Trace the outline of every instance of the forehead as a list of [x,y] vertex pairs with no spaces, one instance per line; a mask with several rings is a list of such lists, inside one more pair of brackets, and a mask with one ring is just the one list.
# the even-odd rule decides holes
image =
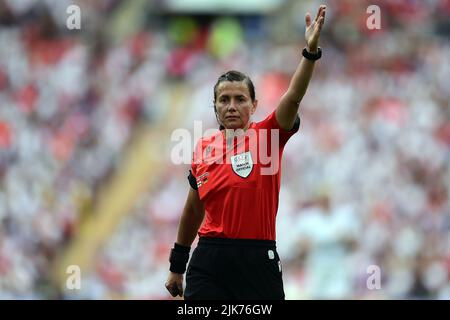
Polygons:
[[243,95],[249,97],[250,95],[249,90],[247,84],[243,81],[223,81],[218,85],[217,90],[217,96],[224,96],[222,95],[234,96]]

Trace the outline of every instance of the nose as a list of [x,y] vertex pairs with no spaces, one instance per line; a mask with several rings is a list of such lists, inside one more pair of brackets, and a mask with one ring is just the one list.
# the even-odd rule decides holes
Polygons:
[[232,110],[230,111],[235,111],[237,110],[235,104],[236,106],[236,102],[233,100],[231,100],[229,104],[228,105],[227,111],[228,109],[228,111]]

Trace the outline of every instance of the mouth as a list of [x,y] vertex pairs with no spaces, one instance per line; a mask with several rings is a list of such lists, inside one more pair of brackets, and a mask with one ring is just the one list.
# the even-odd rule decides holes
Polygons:
[[227,115],[226,120],[235,120],[240,118],[236,116],[235,116],[228,116]]

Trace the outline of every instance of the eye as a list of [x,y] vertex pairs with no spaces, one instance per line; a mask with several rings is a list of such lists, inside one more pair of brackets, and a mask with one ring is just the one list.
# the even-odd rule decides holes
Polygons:
[[241,97],[237,100],[240,102],[244,102],[247,100],[243,97]]

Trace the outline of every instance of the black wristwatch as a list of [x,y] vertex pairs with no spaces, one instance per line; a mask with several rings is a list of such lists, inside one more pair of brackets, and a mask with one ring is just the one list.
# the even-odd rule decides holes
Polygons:
[[317,52],[318,53],[311,53],[307,51],[306,47],[305,47],[302,52],[302,54],[306,59],[314,61],[320,59],[322,55],[322,51],[320,47],[318,47]]

